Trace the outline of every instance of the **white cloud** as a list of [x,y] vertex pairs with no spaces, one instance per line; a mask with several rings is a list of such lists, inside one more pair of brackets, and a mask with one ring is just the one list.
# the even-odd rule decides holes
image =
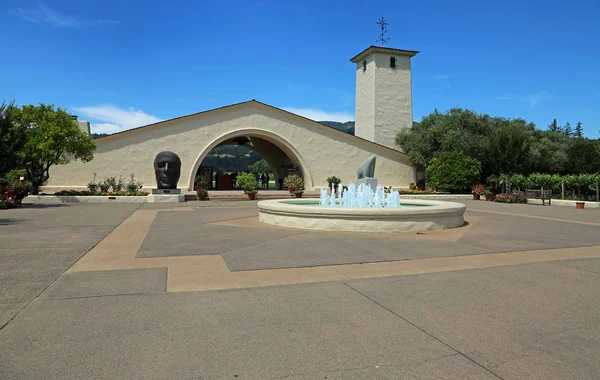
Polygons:
[[446,79],[450,78],[450,75],[435,75],[431,77],[433,78],[431,79]]
[[544,100],[548,99],[550,96],[550,94],[546,92],[539,92],[537,93],[528,95],[521,98],[521,100],[526,102],[528,103],[530,108],[534,108]]
[[88,119],[91,125],[92,131],[96,133],[114,133],[154,123],[162,120],[146,113],[140,110],[135,110],[134,108],[124,109],[109,105],[104,106],[98,106],[78,107],[73,109],[84,119]]
[[285,107],[282,109],[316,121],[330,121],[345,122],[354,120],[354,115],[347,112],[328,112],[316,109],[304,108]]
[[75,28],[80,28],[98,26],[104,24],[120,24],[120,22],[115,20],[93,19],[94,20],[77,18],[62,13],[52,9],[41,2],[37,7],[26,9],[18,9],[18,15],[23,19],[34,24],[43,23],[51,24],[58,27]]

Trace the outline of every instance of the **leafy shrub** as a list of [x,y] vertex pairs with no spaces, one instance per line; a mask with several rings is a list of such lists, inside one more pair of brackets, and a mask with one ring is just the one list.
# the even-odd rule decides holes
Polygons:
[[477,183],[480,177],[481,167],[480,162],[473,158],[465,155],[459,152],[452,152],[448,153],[444,153],[438,158],[432,158],[426,170],[426,177],[429,185],[438,189],[453,192],[467,192],[473,185]]
[[94,171],[92,181],[88,183],[87,187],[90,192],[92,193],[96,193],[98,190],[98,185],[96,182],[96,175],[97,175]]
[[199,187],[196,192],[199,199],[200,198],[206,200],[208,200],[209,199],[208,192],[205,187]]
[[125,184],[125,189],[126,191],[131,193],[136,192],[142,187],[142,182],[138,181],[136,181],[134,177],[134,173],[132,173],[131,172],[129,181]]
[[296,190],[302,190],[304,189],[304,185],[302,177],[299,176],[294,174],[294,175],[287,176],[284,180],[284,186],[287,187],[291,187],[295,189]]
[[483,195],[487,197],[495,195],[494,194],[491,190],[487,189],[485,191],[484,189]]
[[101,193],[108,193],[111,187],[111,184],[105,180],[104,181],[100,181],[98,184],[98,188],[99,188]]
[[194,185],[205,189],[209,187],[208,181],[207,180],[205,176],[201,175],[197,175],[194,180]]
[[512,176],[511,175],[510,180],[511,186],[518,189],[519,190],[525,189],[527,186],[527,179],[524,175],[520,174],[516,174]]
[[241,188],[246,194],[251,193],[257,193],[258,184],[255,175],[251,173],[242,173],[237,176],[236,182],[237,186]]
[[112,187],[114,193],[115,192],[121,192],[125,187],[124,177],[121,174],[118,179],[119,180],[115,182]]
[[329,186],[336,186],[340,184],[342,180],[335,176],[331,176],[327,178],[327,182]]

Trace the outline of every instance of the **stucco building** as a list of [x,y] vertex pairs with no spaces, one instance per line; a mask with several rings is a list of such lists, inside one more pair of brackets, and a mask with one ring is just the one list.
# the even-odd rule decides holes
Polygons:
[[312,120],[254,100],[176,118],[113,134],[96,140],[97,146],[94,159],[89,163],[76,162],[52,168],[49,181],[41,190],[48,193],[63,189],[84,189],[96,172],[98,180],[110,175],[127,177],[131,173],[149,189],[155,187],[153,159],[161,151],[172,151],[178,154],[182,162],[180,188],[190,190],[203,160],[214,147],[226,144],[244,144],[256,151],[267,161],[277,180],[292,172],[302,174],[307,191],[327,186],[326,178],[335,174],[345,183],[356,180],[356,168],[370,156],[375,155],[377,159],[375,174],[381,185],[407,188],[415,179],[416,171],[408,161],[408,157],[395,146],[395,136],[401,130],[412,126],[411,58],[419,52],[371,46],[350,60],[356,67],[356,114],[355,137]]

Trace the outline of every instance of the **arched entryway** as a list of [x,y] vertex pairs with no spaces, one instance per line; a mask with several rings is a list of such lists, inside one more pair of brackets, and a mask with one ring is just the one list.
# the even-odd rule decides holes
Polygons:
[[194,178],[202,162],[206,157],[215,147],[223,145],[238,144],[246,146],[258,153],[268,164],[275,178],[276,185],[287,175],[291,173],[296,173],[302,176],[307,189],[311,189],[313,185],[312,178],[307,166],[302,158],[296,150],[290,143],[274,133],[255,129],[245,129],[227,133],[212,141],[198,156],[190,174],[189,190],[192,190]]

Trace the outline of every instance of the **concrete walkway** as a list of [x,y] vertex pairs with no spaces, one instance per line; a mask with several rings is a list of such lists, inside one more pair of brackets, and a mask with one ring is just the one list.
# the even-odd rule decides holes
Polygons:
[[273,379],[600,379],[600,319],[600,211],[468,201],[467,227],[423,234],[359,234],[310,232],[265,226],[257,222],[255,202],[213,201],[171,205],[87,204],[34,205],[0,212],[0,233],[4,241],[0,253],[0,379],[102,379],[107,378]]

